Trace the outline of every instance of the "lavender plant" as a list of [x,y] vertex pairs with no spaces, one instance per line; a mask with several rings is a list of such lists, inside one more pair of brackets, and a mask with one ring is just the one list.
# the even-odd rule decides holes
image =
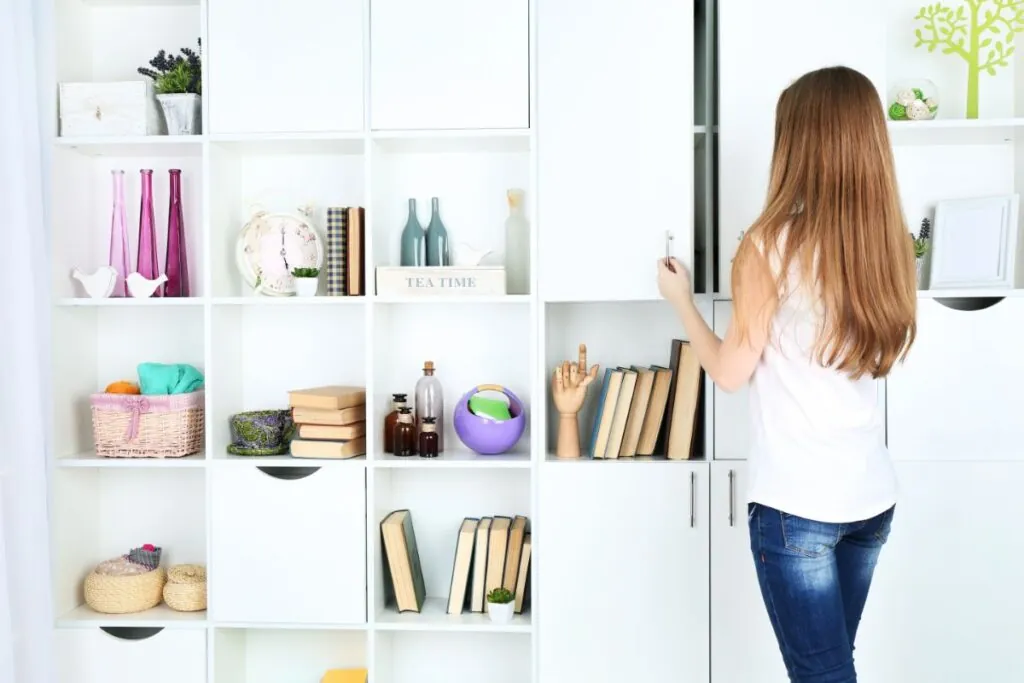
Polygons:
[[927,252],[931,235],[931,223],[928,218],[924,218],[921,223],[917,237],[911,231],[910,236],[914,244],[915,256],[918,259],[922,259]]
[[149,61],[149,67],[138,67],[138,73],[153,79],[157,93],[162,94],[189,93],[202,95],[201,57],[202,53],[201,39],[197,39],[198,51],[186,47],[181,49],[179,55],[168,55],[166,51],[161,49],[154,58]]

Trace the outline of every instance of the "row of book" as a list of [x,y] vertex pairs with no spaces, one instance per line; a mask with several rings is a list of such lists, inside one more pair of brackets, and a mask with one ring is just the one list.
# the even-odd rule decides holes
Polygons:
[[669,367],[657,366],[642,367],[638,366],[607,368],[604,375],[591,437],[589,454],[591,458],[614,458],[640,456],[664,455],[671,459],[690,459],[693,455],[701,434],[699,417],[703,392],[703,371],[694,351],[686,340],[672,340]]
[[327,234],[325,256],[326,292],[328,296],[365,296],[365,272],[364,268],[365,248],[365,212],[363,207],[328,207],[326,212]]
[[289,405],[297,432],[290,445],[290,454],[297,458],[344,459],[366,455],[366,396],[365,387],[336,385],[289,391]]
[[[467,611],[481,614],[486,608],[486,595],[497,588],[505,588],[514,594],[514,612],[521,615],[528,601],[532,543],[527,517],[494,515],[490,517],[466,517],[458,529],[447,607],[447,614],[457,615]],[[395,510],[386,516],[380,525],[384,556],[385,584],[399,612],[421,612],[426,595],[426,589],[410,510]]]

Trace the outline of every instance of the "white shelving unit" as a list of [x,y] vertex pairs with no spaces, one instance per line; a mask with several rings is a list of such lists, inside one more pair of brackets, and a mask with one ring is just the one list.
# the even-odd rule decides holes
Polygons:
[[[1018,63],[982,88],[995,104],[977,121],[958,119],[959,64],[915,55],[905,34],[917,2],[872,0],[658,3],[591,2],[585,12],[572,0],[353,0],[299,0],[262,6],[243,0],[54,0],[54,69],[40,87],[52,99],[58,82],[128,80],[157,51],[204,43],[203,134],[190,137],[54,138],[50,153],[54,347],[52,509],[57,641],[63,682],[120,683],[145,674],[159,683],[307,683],[334,667],[367,667],[373,683],[557,683],[617,680],[780,683],[786,679],[750,564],[743,494],[747,440],[746,398],[705,385],[704,438],[695,460],[556,460],[548,372],[583,343],[599,366],[666,364],[680,326],[655,290],[654,264],[667,250],[692,266],[701,312],[722,333],[730,320],[728,269],[739,233],[753,220],[764,196],[776,95],[794,76],[839,62],[862,69],[882,91],[906,69],[931,77],[944,93],[940,120],[891,126],[906,214],[912,228],[939,198],[1017,191],[1023,178],[1024,110],[1016,106]],[[1012,343],[1024,333],[1024,286],[1010,291],[920,292],[920,335],[912,358],[879,387],[904,493],[856,649],[863,678],[882,683],[1012,680],[1017,670],[1014,635],[1024,599],[1012,570],[1024,557],[1013,504],[1024,485],[1024,451],[1014,395],[1024,370]],[[234,267],[234,239],[255,206],[288,212],[309,204],[321,224],[326,206],[365,206],[367,297],[276,299],[252,296]],[[373,268],[397,263],[397,242],[411,196],[425,225],[435,195],[453,240],[502,254],[506,188],[525,188],[532,233],[530,290],[502,297],[384,298],[373,294]],[[206,373],[206,452],[175,461],[103,459],[93,454],[87,397],[113,380],[132,378],[140,361],[189,362]],[[167,208],[166,170],[182,168],[192,298],[86,300],[69,275],[71,268],[106,264],[112,168],[127,171],[129,226],[138,224],[138,169],[153,168],[160,254]],[[447,429],[445,454],[436,461],[382,454],[380,427],[392,392],[410,393],[427,359],[437,365],[448,412],[465,390],[482,383],[503,383],[526,402],[530,423],[519,445],[505,456],[476,457]],[[228,416],[242,410],[285,407],[288,390],[326,383],[363,384],[368,394],[368,456],[350,461],[303,461],[284,456],[249,459],[228,456]],[[444,612],[457,531],[464,516],[527,514],[534,540],[529,607],[509,624]],[[209,569],[210,611],[183,615],[162,606],[136,615],[98,615],[82,604],[81,582],[93,565],[146,541],[164,546],[166,562],[203,562]],[[384,599],[379,521],[399,507],[412,510],[429,597],[421,614],[398,614]],[[981,583],[976,582],[978,545],[995,554]],[[594,412],[595,387],[581,416],[584,450]],[[761,53],[749,57],[766,36],[798,35]]]

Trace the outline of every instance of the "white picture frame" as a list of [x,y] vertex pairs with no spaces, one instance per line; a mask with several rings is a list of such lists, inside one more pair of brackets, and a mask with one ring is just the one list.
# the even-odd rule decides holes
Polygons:
[[1001,289],[1014,288],[1018,231],[1019,194],[939,201],[936,206],[931,249],[929,288],[933,290],[982,288]]

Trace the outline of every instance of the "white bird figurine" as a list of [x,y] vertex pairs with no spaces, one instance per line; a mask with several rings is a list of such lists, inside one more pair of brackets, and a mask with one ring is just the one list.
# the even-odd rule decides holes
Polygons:
[[467,244],[463,243],[456,244],[454,259],[454,265],[464,267],[469,267],[478,266],[486,256],[490,254],[492,250],[478,250]]
[[110,297],[117,281],[117,272],[113,267],[107,266],[102,266],[94,272],[90,274],[83,273],[80,269],[76,268],[72,269],[72,277],[80,282],[88,295],[92,298],[97,299]]
[[137,272],[133,272],[126,277],[126,282],[128,290],[131,296],[135,298],[150,298],[162,284],[168,280],[166,274],[161,274],[155,279],[149,280]]

